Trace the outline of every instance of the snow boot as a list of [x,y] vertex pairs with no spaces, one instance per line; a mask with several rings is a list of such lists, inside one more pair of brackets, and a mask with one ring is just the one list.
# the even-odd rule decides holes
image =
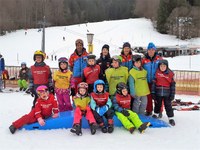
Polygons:
[[158,119],[159,115],[155,113],[152,115],[152,118]]
[[22,91],[23,89],[23,87],[21,87],[20,86],[19,91]]
[[131,127],[129,130],[130,133],[132,134],[134,132],[135,128],[136,127]]
[[107,133],[107,129],[106,126],[101,126],[101,129],[102,133]]
[[76,133],[76,135],[81,136],[82,134],[82,132],[80,124],[74,124],[72,129],[70,130],[72,133]]
[[91,123],[90,126],[91,133],[93,136],[96,132],[97,127],[96,123]]
[[146,122],[142,124],[138,129],[140,133],[144,133],[147,127],[148,128],[150,126],[150,122]]
[[109,124],[108,127],[108,133],[112,133],[114,130],[114,125],[113,124]]
[[161,111],[158,116],[158,118],[162,118],[163,115]]
[[169,119],[169,123],[171,126],[175,126],[175,122],[174,119]]
[[9,128],[10,131],[13,135],[17,129],[18,128],[15,128],[12,124]]
[[145,116],[151,116],[152,114],[152,112],[147,112],[146,111]]

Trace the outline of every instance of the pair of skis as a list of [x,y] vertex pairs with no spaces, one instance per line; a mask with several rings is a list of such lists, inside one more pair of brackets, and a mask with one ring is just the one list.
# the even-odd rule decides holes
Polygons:
[[174,110],[181,111],[196,111],[200,110],[200,100],[198,103],[194,103],[189,101],[190,102],[184,102],[180,100],[182,99],[175,99],[175,101],[172,101],[172,106]]

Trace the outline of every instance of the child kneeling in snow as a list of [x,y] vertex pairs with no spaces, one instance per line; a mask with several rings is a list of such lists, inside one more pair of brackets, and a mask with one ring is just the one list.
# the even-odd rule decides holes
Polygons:
[[145,129],[150,126],[150,122],[146,122],[144,123],[142,122],[137,114],[131,110],[130,111],[131,97],[129,93],[128,95],[128,88],[126,84],[122,82],[121,82],[117,84],[116,88],[117,90],[115,96],[113,100],[113,104],[115,112],[115,113],[117,117],[121,122],[126,129],[132,134],[136,128],[141,132],[139,133],[144,133]]
[[88,93],[88,84],[84,82],[82,82],[77,85],[78,91],[74,99],[74,104],[76,108],[75,107],[74,116],[74,120],[72,129],[70,131],[75,134],[80,136],[81,134],[82,136],[81,124],[81,120],[83,116],[88,120],[90,127],[91,133],[93,136],[96,132],[97,125],[92,112],[89,104],[91,99]]
[[58,111],[59,113],[58,106],[56,99],[55,99],[53,94],[49,94],[48,88],[46,86],[42,85],[36,89],[36,91],[39,97],[38,98],[36,103],[35,108],[32,109],[30,113],[23,116],[14,122],[12,124],[9,128],[10,132],[13,134],[14,134],[16,130],[27,124],[29,124],[37,122],[42,126],[46,125],[45,124],[45,120],[44,119],[52,116],[54,118],[58,117]]

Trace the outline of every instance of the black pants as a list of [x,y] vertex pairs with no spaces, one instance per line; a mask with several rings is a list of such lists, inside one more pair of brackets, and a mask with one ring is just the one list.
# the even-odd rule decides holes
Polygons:
[[101,116],[94,110],[93,109],[93,114],[95,119],[98,124],[102,124],[103,123],[104,125],[104,121],[103,117],[104,115],[107,120],[112,119],[113,119],[114,113],[114,112],[110,107],[107,112],[102,116]]
[[34,95],[33,105],[32,108],[34,108],[37,100],[38,99],[38,95],[34,89],[33,95]]
[[162,105],[162,101],[164,101],[164,104],[167,116],[170,117],[174,117],[174,113],[172,107],[171,101],[170,101],[169,97],[157,96],[156,97],[155,105],[154,112],[154,113],[158,113],[156,114],[160,113],[160,110]]

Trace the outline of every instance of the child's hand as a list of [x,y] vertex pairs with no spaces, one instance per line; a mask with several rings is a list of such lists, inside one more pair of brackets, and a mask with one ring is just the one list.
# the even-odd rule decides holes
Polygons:
[[44,118],[43,120],[41,117],[37,119],[39,124],[41,125],[39,126],[44,126],[45,124]]
[[57,118],[59,116],[58,113],[56,113],[52,115],[52,118]]

